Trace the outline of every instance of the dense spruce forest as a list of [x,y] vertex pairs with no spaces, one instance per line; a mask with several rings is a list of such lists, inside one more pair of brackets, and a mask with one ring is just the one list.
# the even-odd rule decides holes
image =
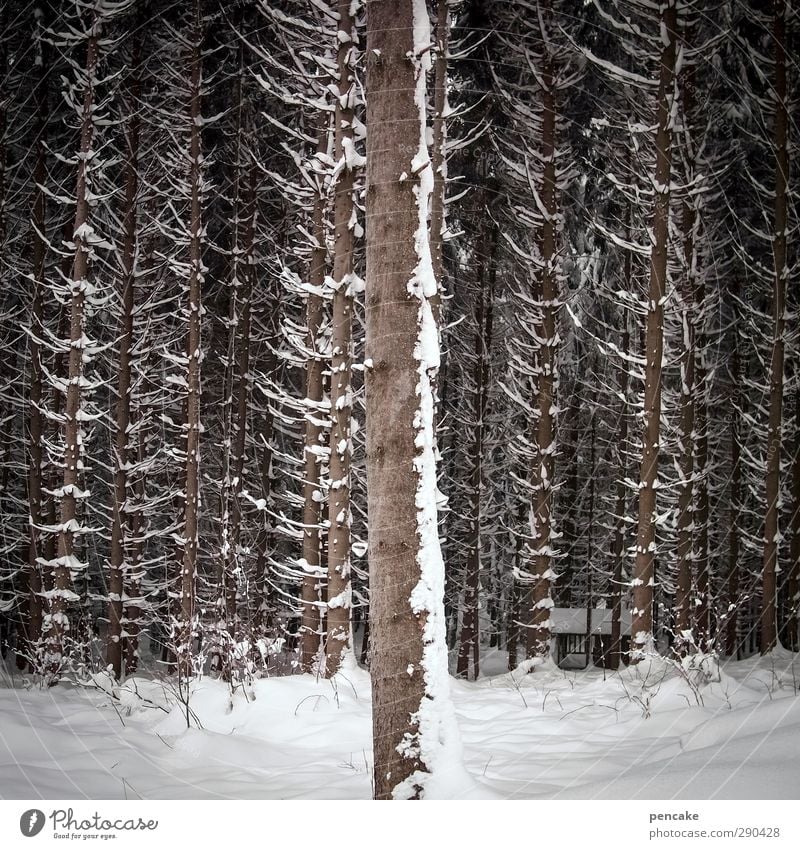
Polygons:
[[330,678],[347,664],[369,668],[373,684],[377,796],[420,794],[434,757],[426,732],[450,728],[440,687],[448,673],[473,682],[488,655],[535,677],[540,664],[585,654],[585,664],[616,671],[647,656],[734,658],[800,648],[800,419],[797,258],[797,8],[787,0],[267,0],[3,0],[0,5],[0,616],[5,665],[43,686],[85,679],[104,670],[119,682],[135,673],[172,678],[179,687],[203,674],[240,689],[257,678],[307,673]]

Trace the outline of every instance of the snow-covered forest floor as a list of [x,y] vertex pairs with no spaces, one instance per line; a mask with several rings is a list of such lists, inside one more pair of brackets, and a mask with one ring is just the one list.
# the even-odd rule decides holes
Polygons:
[[[453,795],[508,798],[793,799],[800,789],[800,662],[793,653],[777,651],[770,656],[688,671],[659,657],[615,674],[594,668],[573,673],[546,666],[529,675],[491,674],[475,683],[451,680],[467,768],[475,783],[471,791],[453,784]],[[332,681],[301,675],[263,679],[232,697],[226,684],[210,678],[194,683],[187,708],[177,697],[174,685],[141,677],[130,680],[112,696],[95,686],[58,686],[48,691],[25,686],[25,679],[3,673],[0,695],[0,798],[144,798],[148,799],[215,798],[371,798],[372,749],[369,674],[351,664]],[[502,671],[505,655],[495,652],[485,658],[486,672]]]

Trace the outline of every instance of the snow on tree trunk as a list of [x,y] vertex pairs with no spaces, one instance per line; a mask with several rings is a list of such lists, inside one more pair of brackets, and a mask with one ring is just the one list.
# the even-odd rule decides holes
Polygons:
[[250,392],[251,302],[253,289],[255,232],[257,212],[256,191],[256,164],[251,161],[247,145],[252,134],[251,117],[245,86],[246,72],[244,43],[240,42],[238,49],[238,70],[234,83],[234,133],[232,249],[229,265],[229,289],[228,348],[223,401],[223,475],[221,497],[221,579],[217,601],[222,675],[226,681],[233,681],[238,656],[236,647],[242,640],[239,606],[241,588],[245,586],[244,575],[245,559],[241,544],[242,522],[242,491],[244,486],[245,460]]
[[[129,535],[130,543],[128,569],[128,584],[125,592],[124,607],[124,667],[126,675],[130,675],[137,671],[139,659],[139,637],[141,626],[140,618],[142,614],[144,601],[141,596],[143,572],[142,560],[145,544],[146,523],[142,515],[142,507],[146,502],[145,473],[140,469],[132,494],[135,509],[130,516]],[[131,425],[138,428],[136,446],[136,450],[129,453],[141,467],[145,459],[146,452],[145,435],[140,423],[141,415],[138,406],[131,406]]]
[[708,439],[707,411],[708,375],[705,359],[707,347],[706,335],[703,329],[703,316],[705,309],[705,287],[702,275],[698,275],[694,288],[694,310],[699,319],[697,335],[695,372],[696,388],[695,411],[696,451],[694,467],[696,497],[693,521],[695,532],[693,555],[696,589],[695,616],[696,641],[701,651],[706,652],[710,649],[711,611],[709,561],[709,544]]
[[[611,635],[608,665],[610,669],[618,669],[621,661],[622,643],[621,619],[623,596],[623,582],[626,553],[626,521],[628,498],[626,481],[627,473],[627,448],[629,424],[629,416],[628,412],[630,373],[628,367],[623,367],[620,372],[619,396],[621,401],[618,436],[618,477],[616,485],[614,518],[612,598]],[[620,349],[624,355],[628,354],[630,346],[629,318],[626,312],[622,317],[625,323],[621,339]],[[630,280],[632,261],[630,252],[626,252],[624,261],[625,279]]]
[[741,387],[741,374],[739,328],[740,315],[737,302],[740,296],[738,282],[734,284],[733,299],[733,346],[730,361],[730,377],[732,412],[730,420],[730,461],[729,504],[728,571],[725,588],[727,601],[725,639],[725,652],[728,657],[736,657],[738,652],[737,627],[738,620],[739,590],[740,525],[742,509],[742,464],[741,460],[742,448],[739,418],[742,410],[743,394]]
[[325,278],[326,252],[326,237],[325,214],[327,195],[321,162],[328,155],[330,131],[328,113],[322,112],[319,119],[320,125],[316,149],[315,192],[311,218],[311,234],[313,241],[309,266],[305,321],[306,327],[305,399],[307,409],[305,415],[302,564],[304,572],[301,590],[303,608],[301,628],[301,669],[307,672],[312,671],[319,658],[322,623],[322,587],[324,580],[320,567],[322,542],[320,522],[322,495],[320,487],[320,471],[323,428],[320,423],[321,417],[320,405],[323,399],[322,359],[319,336],[323,320],[322,290]]
[[[682,205],[682,221],[683,260],[680,295],[680,313],[683,335],[683,347],[680,366],[680,420],[678,440],[679,481],[677,528],[677,579],[675,603],[675,651],[684,654],[698,637],[691,634],[692,620],[691,611],[694,514],[695,402],[696,389],[695,384],[696,338],[695,328],[696,266],[695,235],[696,214],[692,199],[686,196]],[[684,157],[691,168],[694,164],[691,134],[691,118],[694,96],[695,76],[693,63],[686,62],[680,80],[684,122],[683,131],[687,150]],[[688,172],[684,177],[688,183],[694,175]]]
[[450,9],[448,0],[437,0],[436,8],[437,12],[435,36],[436,50],[434,62],[432,149],[431,154],[434,181],[430,204],[430,247],[433,271],[437,284],[437,291],[430,299],[434,318],[441,332],[442,289],[444,272],[443,251],[445,224],[445,198],[447,179],[447,165],[446,154],[448,101],[447,96],[448,56],[450,21]]
[[460,771],[460,751],[449,693],[443,596],[444,570],[437,530],[436,467],[433,446],[433,403],[432,380],[439,363],[437,331],[429,300],[436,290],[429,249],[427,215],[433,175],[425,139],[426,75],[430,62],[430,25],[425,0],[369,1],[367,5],[367,352],[367,460],[372,660],[374,791],[376,798],[420,798],[447,794],[447,781]]
[[792,502],[791,527],[790,562],[786,593],[787,612],[786,621],[786,647],[794,651],[800,650],[800,619],[797,614],[800,603],[800,392],[796,388],[794,414],[795,428],[792,463],[791,464],[791,498]]
[[89,172],[90,164],[95,155],[93,150],[95,90],[100,22],[93,12],[86,45],[84,92],[81,120],[75,212],[72,240],[75,247],[69,285],[69,349],[63,431],[63,476],[56,494],[61,500],[59,522],[53,529],[57,535],[57,555],[48,565],[53,569],[53,589],[46,592],[49,603],[43,626],[46,642],[44,663],[48,679],[56,682],[63,668],[65,642],[70,635],[69,603],[79,599],[73,589],[73,578],[87,566],[76,557],[75,541],[76,533],[85,531],[78,521],[79,503],[90,494],[79,487],[83,467],[84,447],[83,411],[84,365],[88,355],[89,341],[85,333],[87,297],[93,289],[89,280],[90,259],[98,239],[91,223]]
[[775,185],[772,247],[774,266],[772,311],[773,333],[772,351],[769,374],[769,418],[767,439],[766,498],[762,583],[762,602],[760,619],[761,637],[760,652],[765,655],[777,645],[777,588],[776,577],[778,564],[781,437],[785,332],[786,291],[788,274],[787,247],[788,117],[786,67],[786,0],[774,0],[772,34],[774,62],[773,80],[775,104],[773,139],[775,163]]
[[121,319],[117,376],[117,401],[115,414],[114,477],[114,500],[113,504],[108,585],[108,610],[109,626],[107,638],[106,658],[117,680],[121,679],[123,672],[123,595],[126,590],[126,573],[131,568],[126,559],[130,536],[130,519],[126,507],[130,494],[129,467],[129,448],[131,416],[131,371],[134,341],[135,269],[137,238],[138,156],[140,125],[139,109],[142,29],[136,29],[131,50],[131,75],[128,85],[128,124],[126,136],[125,193],[122,218],[123,224],[122,267],[120,281]]
[[[44,336],[44,311],[45,265],[47,246],[45,237],[47,198],[44,188],[47,176],[47,125],[49,110],[48,49],[38,30],[35,43],[36,51],[34,62],[37,77],[36,120],[36,158],[33,175],[37,187],[32,207],[31,227],[33,240],[31,256],[32,299],[31,306],[31,324],[29,332],[30,374],[28,401],[28,496],[30,523],[28,560],[24,584],[27,594],[26,606],[22,618],[22,628],[17,647],[17,667],[22,670],[31,665],[36,672],[38,664],[35,657],[42,632],[42,579],[39,559],[42,555],[43,493],[44,452],[43,448],[44,418],[42,410],[44,377],[42,359],[42,340]],[[43,23],[40,16],[37,22],[40,29]]]
[[661,53],[656,115],[657,124],[655,141],[656,161],[654,177],[655,207],[653,216],[649,282],[645,331],[645,378],[643,420],[643,442],[640,472],[637,540],[633,579],[632,642],[631,661],[636,662],[644,652],[653,650],[653,612],[654,568],[656,545],[656,518],[661,407],[661,382],[663,347],[663,327],[667,269],[673,111],[677,49],[677,17],[676,0],[669,0],[662,6],[661,25],[663,48]]
[[190,202],[189,215],[189,253],[187,293],[188,330],[186,340],[187,371],[186,376],[187,391],[184,428],[186,440],[185,481],[183,504],[182,538],[178,547],[180,558],[179,609],[176,638],[176,652],[179,677],[184,680],[192,676],[192,660],[193,642],[197,632],[196,588],[200,489],[200,407],[201,321],[202,314],[201,297],[204,269],[202,258],[203,229],[201,196],[202,186],[201,133],[202,21],[200,0],[194,0],[190,28],[191,46],[189,96],[189,149],[188,153]]
[[488,249],[480,254],[478,261],[478,291],[476,296],[475,319],[476,326],[473,368],[475,422],[471,449],[470,492],[470,537],[468,541],[462,620],[456,674],[475,681],[479,674],[480,646],[480,625],[479,618],[480,596],[482,502],[484,437],[489,387],[489,357],[492,339],[493,306],[498,228],[495,224],[490,231]]
[[[530,571],[533,576],[532,615],[527,638],[527,655],[529,659],[547,657],[550,649],[550,611],[553,605],[551,590],[554,580],[552,509],[556,448],[557,380],[557,357],[559,340],[556,324],[558,306],[558,282],[556,144],[556,91],[552,59],[546,52],[541,69],[542,122],[541,159],[544,164],[538,191],[543,212],[543,221],[540,238],[541,267],[538,271],[541,321],[538,331],[540,342],[537,367],[537,411],[536,450],[531,477],[534,494],[531,509],[532,534]],[[546,38],[544,21],[541,34]]]
[[328,588],[325,675],[330,676],[339,670],[343,655],[351,649],[351,614],[350,553],[351,535],[350,472],[352,449],[351,432],[352,410],[352,328],[354,295],[362,285],[353,270],[353,254],[356,224],[354,199],[355,171],[362,164],[360,155],[356,152],[353,125],[357,90],[355,75],[358,39],[350,0],[338,0],[338,46],[334,150],[337,162],[332,187],[334,195],[334,249],[332,291],[331,383],[330,388],[331,421],[329,462],[330,478],[328,498]]

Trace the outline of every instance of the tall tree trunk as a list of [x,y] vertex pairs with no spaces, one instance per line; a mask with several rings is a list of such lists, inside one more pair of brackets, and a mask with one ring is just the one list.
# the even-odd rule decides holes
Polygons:
[[[473,445],[471,450],[472,464],[470,486],[470,537],[468,544],[461,632],[457,662],[457,674],[475,681],[479,675],[480,636],[479,617],[480,595],[482,499],[485,419],[487,409],[489,372],[493,317],[493,297],[496,273],[495,258],[498,234],[496,224],[490,230],[488,250],[480,256],[478,271],[479,290],[477,294],[475,315],[476,329],[473,371],[475,424]],[[470,660],[472,660],[472,674],[470,677]]]
[[192,676],[192,650],[197,628],[196,615],[196,586],[200,484],[199,461],[200,417],[201,300],[203,277],[202,251],[203,231],[201,191],[201,137],[202,25],[201,0],[194,0],[191,15],[190,33],[191,43],[189,98],[189,163],[190,210],[189,229],[189,275],[187,283],[187,309],[189,317],[186,343],[187,369],[185,486],[184,490],[182,542],[179,547],[181,571],[180,590],[180,614],[176,648],[179,675],[184,681]]
[[[427,10],[422,0],[368,0],[367,7],[367,266],[367,411],[367,479],[368,489],[374,763],[374,793],[380,799],[422,797],[440,747],[451,746],[447,668],[443,599],[444,572],[437,530],[435,458],[433,452],[433,412],[432,371],[439,365],[436,328],[428,299],[435,293],[427,233],[427,207],[433,180],[425,142],[425,73],[430,60]],[[397,127],[419,128],[413,146],[402,144]]]
[[447,171],[445,151],[447,124],[447,81],[450,16],[448,0],[437,0],[437,14],[435,34],[436,51],[434,61],[432,149],[431,154],[434,181],[431,199],[430,234],[430,247],[433,270],[438,286],[436,294],[431,297],[431,307],[441,334],[442,289],[444,284],[444,273],[443,250],[445,223],[445,202]]
[[[695,273],[695,240],[694,235],[696,216],[692,198],[687,196],[682,203],[682,219],[683,263],[680,297],[680,313],[683,335],[683,347],[680,365],[681,371],[679,445],[679,466],[680,484],[678,498],[677,537],[677,581],[675,603],[675,650],[682,655],[695,643],[697,635],[691,635],[692,561],[693,557],[694,503],[695,405],[695,362],[696,358],[695,309],[696,288]],[[688,61],[680,80],[684,125],[683,141],[686,147],[685,158],[691,168],[694,163],[690,123],[693,109],[695,77],[693,62]],[[686,173],[687,182],[693,178],[693,173]]]
[[592,658],[592,644],[593,640],[592,621],[594,586],[594,567],[593,563],[594,553],[595,487],[596,427],[596,411],[594,390],[590,390],[587,406],[590,412],[590,451],[588,471],[589,475],[588,511],[586,568],[587,572],[586,621],[585,666],[589,668]]
[[637,662],[643,652],[653,649],[653,599],[655,575],[656,521],[661,406],[661,375],[663,351],[663,301],[666,290],[667,258],[668,251],[672,132],[672,108],[677,46],[677,13],[675,0],[669,0],[661,8],[661,28],[664,44],[661,55],[657,107],[655,187],[655,207],[653,217],[647,313],[645,329],[645,375],[643,444],[640,473],[637,541],[633,580],[632,643],[632,661]]
[[711,631],[710,579],[709,570],[708,531],[709,517],[707,397],[707,370],[705,362],[706,338],[702,325],[703,307],[705,300],[705,288],[701,278],[696,283],[696,309],[701,321],[697,336],[697,348],[695,369],[697,393],[695,402],[696,416],[695,422],[696,436],[695,476],[696,501],[694,515],[695,538],[693,556],[696,586],[695,625],[696,635],[695,639],[700,651],[707,652],[710,647]]
[[550,646],[550,612],[553,605],[551,590],[555,575],[553,569],[553,552],[552,505],[556,443],[556,402],[558,337],[556,326],[556,315],[558,307],[557,250],[557,221],[558,215],[555,154],[556,148],[556,98],[553,59],[546,53],[541,69],[542,123],[541,159],[544,164],[542,180],[539,192],[543,215],[540,240],[541,266],[536,272],[540,279],[540,299],[541,323],[537,333],[541,340],[538,356],[537,375],[538,379],[536,453],[532,471],[534,498],[531,511],[533,530],[531,571],[534,577],[532,596],[532,618],[528,632],[527,651],[528,658],[547,657]]
[[[518,578],[519,573],[523,570],[524,554],[524,536],[518,532],[514,541],[514,567],[512,571],[512,575],[506,632],[506,643],[508,654],[508,668],[511,672],[517,667],[520,636],[520,626],[523,601],[526,596],[524,586]],[[520,528],[524,525],[527,509],[525,503],[520,502],[517,517],[517,523]]]
[[116,678],[121,679],[123,672],[123,598],[126,588],[126,573],[131,567],[126,561],[130,517],[126,507],[130,493],[128,475],[131,414],[131,362],[133,354],[133,342],[135,295],[135,259],[137,239],[138,161],[139,154],[141,71],[141,45],[144,20],[140,20],[139,25],[134,30],[131,51],[131,69],[128,84],[128,124],[126,136],[125,193],[122,221],[123,238],[120,286],[121,313],[117,378],[117,401],[115,415],[114,486],[108,586],[108,609],[109,627],[107,639],[106,658]]
[[[6,191],[8,109],[9,101],[6,85],[8,80],[7,21],[7,10],[5,4],[0,9],[0,64],[4,71],[0,79],[0,259],[4,259],[7,233]],[[44,82],[40,32],[33,37],[36,54],[35,62],[39,70],[39,88],[45,88]],[[37,28],[42,14],[37,13]]]
[[[141,617],[147,605],[142,595],[145,572],[143,563],[148,537],[150,511],[146,510],[148,473],[145,461],[150,451],[150,443],[155,425],[153,420],[155,411],[148,404],[148,395],[141,391],[131,402],[130,409],[131,425],[131,439],[135,441],[128,451],[138,469],[134,481],[129,484],[134,507],[128,514],[128,556],[127,583],[124,602],[124,662],[125,674],[129,676],[137,671],[139,662],[139,637],[142,627]],[[140,259],[137,265],[136,279],[139,284],[146,284],[155,270],[155,234],[152,230],[143,242],[140,236]],[[143,353],[136,361],[139,374],[143,376],[148,372],[148,360],[153,352]],[[154,202],[151,197],[147,205],[152,208]],[[152,210],[144,212],[152,218]]]
[[[125,636],[123,641],[124,649],[124,666],[126,675],[130,675],[137,671],[139,658],[139,635],[141,627],[140,618],[142,610],[141,581],[143,576],[142,559],[144,552],[146,524],[142,514],[142,510],[146,499],[146,481],[144,473],[140,471],[134,487],[136,509],[129,516],[130,525],[128,529],[130,544],[128,580],[124,608]],[[140,412],[137,406],[131,406],[131,422],[133,427],[139,427],[136,457],[140,467],[145,458],[146,444],[145,434],[139,422]]]
[[[710,621],[708,530],[709,514],[708,477],[707,379],[706,352],[707,345],[706,324],[706,291],[703,270],[697,271],[700,260],[696,248],[696,233],[703,222],[697,211],[695,195],[690,195],[685,201],[683,222],[685,262],[687,271],[687,299],[691,298],[692,311],[686,316],[692,325],[693,361],[694,396],[691,401],[694,408],[693,424],[695,428],[694,443],[695,456],[693,465],[695,502],[692,518],[693,539],[692,558],[696,581],[695,642],[701,652],[709,651]],[[696,76],[694,59],[684,56],[685,78],[682,93],[685,130],[684,138],[691,169],[690,178],[696,178],[696,155],[692,129],[695,106]],[[690,23],[686,38],[687,46],[691,47],[695,41],[695,27]]]
[[84,567],[75,556],[75,532],[78,528],[78,503],[83,494],[78,487],[83,464],[82,426],[80,420],[85,342],[84,331],[91,247],[90,240],[91,235],[88,172],[94,136],[95,77],[98,59],[99,22],[94,14],[86,47],[86,84],[81,114],[81,130],[76,193],[76,204],[72,240],[75,246],[70,285],[70,343],[67,387],[64,414],[64,465],[62,478],[57,557],[54,562],[54,581],[46,623],[46,666],[49,679],[57,681],[63,662],[64,642],[70,631],[68,603],[78,599],[72,588],[72,574]]
[[[578,529],[577,525],[578,497],[578,468],[579,454],[578,450],[580,417],[580,407],[577,389],[574,388],[565,420],[570,423],[569,436],[563,442],[569,446],[568,455],[564,461],[566,498],[562,495],[561,500],[563,507],[561,512],[562,520],[561,530],[562,548],[564,555],[563,569],[559,578],[559,586],[557,595],[558,605],[565,607],[571,607],[577,552]],[[576,353],[576,361],[580,360]]]
[[[238,626],[237,595],[238,577],[242,567],[241,529],[242,525],[241,499],[244,482],[248,413],[250,397],[251,305],[255,271],[254,260],[256,232],[257,201],[256,197],[258,174],[255,164],[251,162],[240,178],[245,182],[242,214],[245,222],[237,249],[243,260],[237,273],[237,279],[241,276],[240,288],[237,299],[234,389],[236,406],[235,417],[232,428],[231,463],[230,550],[233,568],[228,570],[229,579],[226,585],[226,619],[231,636],[236,636]],[[268,419],[262,432],[268,451],[271,438],[272,418],[268,412]],[[270,476],[271,457],[267,469],[267,479]]]
[[[485,260],[481,258],[479,276],[479,291],[477,295],[475,313],[476,323],[473,379],[475,383],[474,399],[476,423],[474,430],[474,440],[471,452],[471,462],[469,506],[470,512],[464,582],[461,623],[456,672],[458,676],[470,679],[470,662],[475,647],[480,647],[479,620],[479,600],[481,549],[481,493],[483,438],[483,426],[481,410],[485,388],[483,382],[484,375],[483,362],[485,297]],[[472,670],[472,680],[476,680],[480,672],[476,663]]]
[[[22,586],[27,592],[27,603],[22,618],[22,629],[17,646],[17,667],[22,670],[37,665],[34,654],[42,634],[42,581],[40,560],[42,556],[40,527],[43,523],[44,423],[42,409],[44,374],[42,366],[41,340],[44,336],[44,317],[43,296],[45,284],[45,263],[47,251],[46,232],[46,196],[44,187],[47,177],[47,125],[49,114],[49,52],[40,32],[36,34],[34,63],[37,77],[36,94],[36,158],[32,175],[36,188],[33,201],[31,222],[32,240],[31,262],[32,294],[29,344],[30,360],[30,379],[28,395],[28,476],[29,534],[28,563]],[[4,166],[4,157],[0,167]]]
[[800,607],[800,390],[795,389],[794,431],[794,441],[791,467],[792,479],[792,500],[790,562],[786,594],[786,647],[794,651],[800,650],[800,618],[798,614]]
[[[275,429],[275,418],[270,406],[266,405],[262,413],[258,434],[261,449],[258,467],[261,481],[261,496],[267,508],[258,540],[258,551],[256,569],[256,626],[259,634],[264,634],[271,625],[274,608],[271,598],[269,575],[269,554],[273,551],[274,541],[273,525],[269,513],[273,506],[274,474],[273,466],[274,452],[273,438]],[[266,314],[261,323],[267,339],[274,340],[279,337],[281,316],[280,291],[279,281],[275,280],[269,288],[266,305],[261,312]],[[275,375],[278,363],[275,347],[269,343],[261,359],[263,373],[272,379]],[[256,215],[258,210],[256,187],[258,172],[255,164],[251,171],[251,199],[255,204],[253,210]],[[293,619],[294,631],[291,647],[296,648],[297,619]],[[252,280],[253,286],[256,281],[254,269]],[[255,230],[253,247],[255,251]]]
[[733,348],[730,361],[730,376],[732,391],[732,400],[730,422],[730,459],[731,467],[729,489],[729,526],[728,549],[728,570],[726,592],[727,598],[725,652],[728,657],[737,657],[737,630],[739,599],[739,560],[740,552],[739,523],[741,519],[742,481],[741,451],[742,451],[739,422],[743,394],[740,388],[741,374],[739,348],[739,334],[738,285],[734,297],[733,338]]
[[335,675],[341,664],[343,654],[351,650],[351,625],[350,544],[351,530],[350,487],[352,396],[352,315],[356,279],[353,272],[354,230],[353,226],[355,169],[358,157],[354,149],[353,121],[356,92],[355,69],[355,23],[351,16],[351,0],[338,0],[338,78],[335,121],[335,153],[338,175],[334,185],[334,230],[332,347],[330,401],[331,409],[330,450],[329,458],[330,482],[328,497],[328,582],[326,655],[325,676]]
[[[320,456],[322,433],[319,406],[323,397],[322,360],[319,350],[319,334],[323,316],[322,288],[324,283],[326,262],[326,238],[325,213],[327,200],[323,177],[317,176],[318,188],[312,212],[312,236],[314,241],[309,266],[309,289],[306,302],[306,343],[307,353],[305,383],[306,401],[309,407],[306,413],[304,454],[303,521],[303,544],[302,553],[304,573],[301,591],[303,606],[301,629],[301,670],[311,672],[319,658],[322,622],[321,612],[322,592],[320,515],[321,511]],[[320,128],[317,145],[317,156],[320,160],[328,152],[330,128],[327,112],[320,116]]]
[[[60,417],[64,402],[64,395],[60,388],[62,383],[66,378],[69,366],[68,353],[57,351],[53,359],[54,386],[52,387],[50,411],[56,420]],[[54,581],[54,564],[57,547],[57,534],[46,534],[43,543],[44,560],[50,567],[43,570],[42,584],[46,593],[53,589]],[[70,319],[70,305],[65,303],[59,310],[57,338],[61,340],[66,339],[69,333]],[[58,509],[57,499],[51,495],[45,498],[43,512],[47,519],[46,524],[54,527],[57,522]],[[51,463],[48,473],[50,491],[55,492],[60,485],[62,476],[61,470]],[[64,222],[62,233],[62,240],[65,244],[71,240],[75,220],[71,218]],[[60,263],[60,272],[66,280],[72,271],[72,262],[69,254],[65,254]],[[52,437],[57,438],[59,424],[52,428]]]
[[783,398],[784,339],[787,275],[787,186],[789,170],[788,147],[788,119],[786,65],[786,0],[773,0],[774,97],[776,105],[773,142],[775,159],[775,198],[772,245],[774,262],[773,301],[773,343],[770,370],[766,474],[766,506],[762,582],[762,600],[760,620],[762,654],[768,654],[777,644],[776,581],[778,554],[782,402]]
[[247,142],[252,131],[244,82],[246,74],[244,44],[239,43],[239,67],[234,86],[234,101],[236,110],[232,248],[230,264],[230,293],[228,360],[225,383],[224,445],[226,451],[221,499],[221,596],[218,601],[224,638],[219,650],[223,652],[222,673],[225,680],[231,681],[234,646],[240,641],[239,590],[242,576],[241,523],[241,497],[243,485],[250,386],[249,368],[250,362],[251,303],[253,289],[256,212],[256,165],[248,159]]
[[[625,481],[627,475],[626,448],[628,440],[628,426],[629,418],[627,409],[630,377],[627,361],[623,359],[623,367],[620,378],[620,389],[621,407],[618,436],[619,456],[619,477],[617,481],[614,518],[612,600],[611,637],[608,664],[609,669],[618,669],[621,661],[622,641],[621,615],[622,611],[624,566],[626,557],[626,547],[627,485]],[[630,348],[630,334],[627,313],[624,318],[625,324],[621,341],[621,350],[624,355],[628,355]],[[632,266],[632,258],[630,252],[626,252],[624,264],[626,281],[631,280]]]
[[[508,659],[507,663],[509,671],[513,671],[518,664],[518,649],[520,629],[519,628],[519,618],[521,613],[520,606],[520,598],[521,594],[519,584],[513,577],[512,579],[507,617],[506,638],[506,646],[508,654]],[[522,545],[518,541],[517,548]],[[519,561],[519,554],[517,554],[517,560]]]

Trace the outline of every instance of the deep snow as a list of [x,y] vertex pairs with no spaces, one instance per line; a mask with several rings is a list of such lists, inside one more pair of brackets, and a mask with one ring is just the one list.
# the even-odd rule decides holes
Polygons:
[[[657,658],[620,673],[564,672],[548,665],[528,675],[495,674],[473,683],[452,680],[451,685],[471,785],[452,783],[452,796],[493,798],[797,799],[800,792],[800,659],[780,650],[771,656],[688,671]],[[371,765],[369,677],[365,671],[351,666],[332,682],[307,675],[264,679],[231,697],[226,684],[206,678],[193,685],[188,714],[169,685],[138,677],[116,690],[116,699],[94,687],[57,686],[48,691],[24,686],[24,678],[4,678],[0,696],[0,797],[8,799],[213,798],[369,798]],[[496,653],[484,659],[486,671],[501,670],[506,656]]]

